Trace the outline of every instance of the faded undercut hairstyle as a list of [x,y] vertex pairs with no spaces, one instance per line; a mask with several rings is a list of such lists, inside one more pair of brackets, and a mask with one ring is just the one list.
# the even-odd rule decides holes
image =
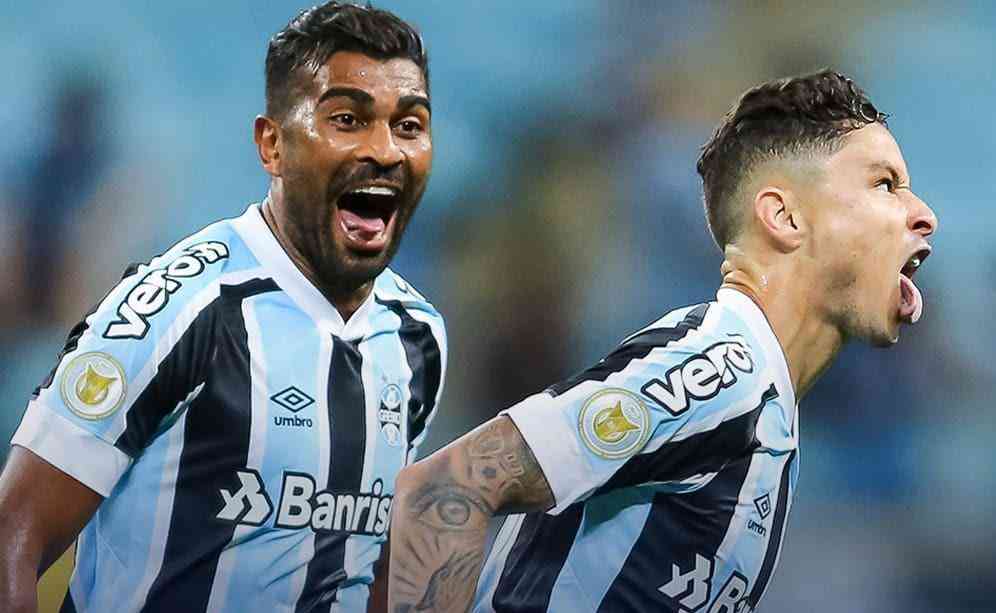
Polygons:
[[293,94],[298,85],[299,71],[306,70],[316,73],[334,53],[341,51],[355,51],[380,60],[399,58],[410,59],[420,68],[428,91],[429,83],[428,59],[421,35],[415,28],[390,12],[367,6],[329,2],[303,11],[270,39],[265,64],[265,80],[266,114],[273,118],[283,118],[287,110],[292,106]]
[[873,123],[886,124],[887,115],[879,112],[866,95],[851,79],[837,72],[827,69],[812,74],[766,82],[745,92],[727,114],[703,149],[697,164],[697,170],[703,181],[705,211],[710,231],[721,250],[738,237],[746,209],[744,203],[738,202],[738,194],[743,184],[760,165],[775,159],[822,154],[831,155],[842,147],[844,138],[850,132]]

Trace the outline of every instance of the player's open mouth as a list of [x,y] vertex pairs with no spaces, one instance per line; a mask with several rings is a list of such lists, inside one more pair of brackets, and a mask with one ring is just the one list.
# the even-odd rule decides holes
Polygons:
[[925,246],[914,253],[906,262],[899,274],[899,288],[900,292],[899,315],[901,320],[914,325],[920,318],[923,310],[923,296],[912,280],[914,275],[931,252],[930,248]]
[[365,184],[351,188],[338,198],[336,221],[343,233],[348,247],[356,251],[379,252],[387,245],[390,234],[391,223],[401,202],[401,189],[395,185],[377,184]]

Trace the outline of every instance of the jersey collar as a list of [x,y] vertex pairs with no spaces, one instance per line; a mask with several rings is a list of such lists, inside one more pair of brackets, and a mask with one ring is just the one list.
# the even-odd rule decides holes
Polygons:
[[717,300],[723,306],[728,308],[744,321],[752,334],[760,343],[765,355],[772,363],[776,380],[775,384],[780,394],[788,400],[788,406],[796,407],[796,398],[784,352],[771,326],[762,310],[753,300],[743,293],[735,289],[729,288],[720,288],[717,293]]
[[259,261],[272,275],[278,286],[292,298],[304,312],[312,318],[320,329],[328,331],[338,336],[347,336],[357,328],[362,328],[374,299],[373,289],[347,323],[330,302],[304,275],[283,249],[264,220],[259,202],[249,206],[245,213],[234,221],[236,230]]

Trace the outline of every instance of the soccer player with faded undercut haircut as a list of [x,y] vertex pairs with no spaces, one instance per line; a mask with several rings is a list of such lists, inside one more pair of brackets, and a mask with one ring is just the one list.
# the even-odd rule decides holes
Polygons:
[[[832,70],[765,83],[746,92],[723,120],[698,160],[709,227],[725,257],[716,300],[675,310],[627,338],[594,367],[525,400],[399,475],[393,512],[390,596],[393,611],[603,612],[640,611],[747,613],[756,608],[775,570],[798,475],[800,434],[797,404],[847,341],[860,340],[882,347],[896,343],[902,325],[916,323],[924,300],[911,278],[931,250],[927,241],[938,225],[932,210],[912,192],[906,163],[886,125],[886,118],[850,79]],[[488,558],[484,558],[486,527],[492,516],[508,514]]]
[[253,122],[258,157],[271,182],[268,195],[236,217],[209,225],[145,264],[130,266],[121,282],[73,330],[53,370],[29,402],[0,482],[0,611],[35,612],[36,578],[78,537],[75,568],[62,613],[339,613],[386,606],[386,570],[375,584],[375,562],[383,556],[396,474],[415,457],[441,394],[446,358],[444,322],[434,307],[388,266],[426,187],[432,160],[428,60],[420,34],[396,15],[370,7],[329,2],[302,12],[270,39],[265,61],[266,111]]

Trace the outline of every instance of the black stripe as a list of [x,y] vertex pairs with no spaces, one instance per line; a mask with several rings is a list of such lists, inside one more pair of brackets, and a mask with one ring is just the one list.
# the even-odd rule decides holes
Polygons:
[[782,539],[788,506],[790,470],[797,451],[793,450],[790,454],[785,464],[780,481],[778,499],[774,517],[772,523],[772,532],[770,536],[761,569],[755,582],[748,599],[751,607],[756,608],[759,601],[764,592],[771,577],[779,551]]
[[586,381],[604,381],[612,374],[624,370],[632,360],[645,358],[652,350],[681,339],[689,332],[698,328],[702,322],[711,303],[704,303],[694,307],[675,327],[650,329],[626,340],[610,354],[593,367],[571,378],[550,387],[545,392],[557,396]]
[[412,375],[410,385],[410,397],[408,415],[408,441],[410,445],[424,430],[426,423],[434,408],[440,385],[442,370],[439,346],[428,324],[414,319],[399,301],[377,299],[377,302],[394,312],[401,320],[401,326],[398,333],[404,347]]
[[634,456],[596,491],[595,495],[643,483],[681,480],[697,475],[717,472],[731,459],[752,451],[761,445],[756,437],[756,425],[766,404],[779,396],[773,383],[763,394],[758,406],[750,412],[723,422],[714,429],[696,434],[680,441],[666,444],[654,452]]
[[235,493],[241,486],[235,471],[245,469],[250,445],[251,401],[251,379],[248,337],[242,310],[242,302],[250,296],[277,289],[270,280],[254,280],[235,286],[221,286],[218,319],[212,342],[211,370],[204,389],[187,411],[183,447],[180,457],[173,507],[162,566],[150,590],[143,613],[201,612],[206,609],[221,552],[231,541],[236,523],[214,519],[222,505],[218,492],[223,488]]
[[[331,441],[331,448],[326,489],[339,492],[359,492],[362,485],[363,461],[366,442],[366,410],[365,393],[362,378],[362,357],[358,349],[358,342],[347,342],[333,336],[334,341],[328,390],[328,407]],[[338,587],[346,577],[344,565],[346,542],[350,535],[348,531],[322,531],[315,534],[314,555],[308,566],[305,583],[295,609],[297,613],[314,611],[319,606],[325,607],[335,599]]]
[[568,506],[559,516],[542,513],[532,513],[525,516],[513,546],[509,553],[493,597],[492,604],[496,612],[513,611],[517,613],[546,613],[555,582],[565,564],[583,517],[583,502]]
[[731,462],[703,488],[687,494],[656,494],[644,527],[623,565],[599,606],[598,612],[611,613],[622,611],[683,611],[677,602],[656,589],[672,580],[672,564],[677,564],[683,574],[696,567],[696,553],[709,560],[713,559],[724,538],[734,514],[741,489],[747,477],[752,455],[744,455]]
[[64,345],[57,358],[55,365],[46,377],[40,386],[35,389],[32,395],[33,398],[37,398],[43,389],[50,387],[54,380],[56,372],[60,363],[67,354],[76,350],[80,339],[89,328],[87,321],[97,310],[102,302],[119,286],[123,280],[136,273],[139,265],[136,262],[128,266],[124,272],[120,281],[105,294],[83,317],[71,330]]
[[206,365],[211,358],[211,349],[215,324],[218,314],[225,310],[221,306],[228,300],[240,300],[251,295],[280,290],[273,279],[256,279],[237,286],[222,286],[218,298],[201,310],[168,354],[159,363],[156,374],[139,395],[126,414],[126,428],[115,442],[115,446],[132,457],[137,457],[150,442],[160,427],[162,420],[176,408],[205,378]]
[[67,588],[65,597],[58,613],[77,613],[77,608],[76,610],[75,604],[72,598],[70,589]]

